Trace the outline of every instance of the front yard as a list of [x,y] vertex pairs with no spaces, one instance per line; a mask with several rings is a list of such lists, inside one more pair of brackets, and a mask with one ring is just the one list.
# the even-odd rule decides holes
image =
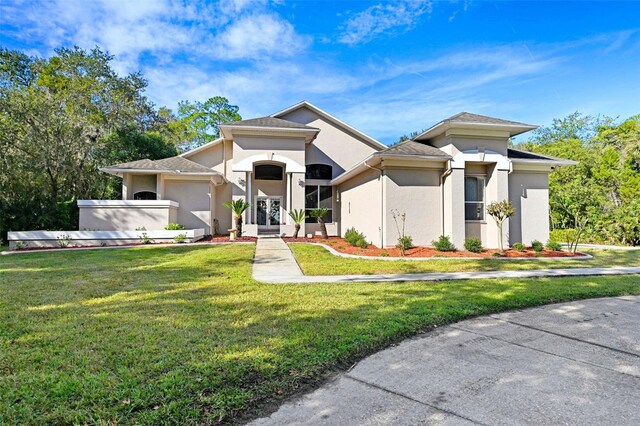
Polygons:
[[[254,245],[230,245],[222,246],[181,246],[0,255],[0,424],[179,424],[237,422],[261,413],[271,403],[313,385],[336,369],[345,368],[365,355],[421,331],[470,316],[580,298],[640,293],[640,276],[418,283],[264,285],[250,279]],[[294,246],[297,254],[317,255],[316,263],[331,261],[325,269],[351,260],[323,256],[322,247]]]
[[482,259],[464,260],[452,258],[435,258],[420,260],[386,260],[346,258],[333,255],[321,246],[304,243],[290,243],[289,246],[294,254],[301,268],[306,275],[380,274],[476,271],[515,270],[543,269],[556,268],[582,268],[628,266],[640,266],[640,250],[627,251],[619,250],[580,250],[580,252],[592,255],[592,259],[562,259],[558,260],[539,258],[520,260],[486,258]]

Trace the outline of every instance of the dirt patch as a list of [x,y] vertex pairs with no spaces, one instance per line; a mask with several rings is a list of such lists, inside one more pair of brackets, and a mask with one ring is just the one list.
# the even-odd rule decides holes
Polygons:
[[[451,252],[442,252],[438,251],[432,247],[418,246],[405,251],[405,257],[418,258],[443,257],[460,258],[490,258],[503,257],[512,258],[516,257],[520,258],[525,257],[529,258],[550,257],[579,257],[583,254],[563,251],[544,250],[540,252],[535,252],[532,248],[528,247],[522,252],[512,249],[508,249],[501,253],[498,249],[486,249],[479,253],[475,253],[464,250],[458,250]],[[325,240],[319,237],[311,238],[294,238],[287,237],[283,238],[285,242],[296,242],[319,243],[328,246],[341,253],[364,256],[379,257],[401,257],[399,248],[379,248],[373,245],[369,245],[366,249],[352,246],[342,238],[338,237],[331,237]]]

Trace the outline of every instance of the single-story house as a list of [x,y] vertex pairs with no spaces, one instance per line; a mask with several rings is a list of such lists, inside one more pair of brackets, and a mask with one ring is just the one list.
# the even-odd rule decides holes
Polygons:
[[[406,233],[413,237],[414,245],[429,245],[441,235],[448,235],[457,247],[462,247],[465,238],[478,237],[486,247],[498,247],[498,228],[485,211],[491,201],[511,200],[517,211],[504,228],[505,241],[529,243],[533,240],[547,241],[549,232],[548,175],[557,167],[575,164],[571,161],[513,149],[508,146],[509,138],[536,128],[532,125],[463,112],[441,121],[412,139],[389,147],[308,102],[304,101],[269,116],[222,124],[218,139],[175,157],[159,160],[142,160],[105,167],[102,171],[122,177],[122,200],[79,200],[80,216],[79,229],[105,230],[162,229],[169,223],[179,223],[189,229],[204,229],[205,234],[226,233],[233,225],[232,213],[222,203],[242,197],[252,206],[244,213],[244,235],[255,236],[264,233],[293,234],[294,224],[288,213],[294,209],[328,208],[327,227],[329,235],[342,235],[351,226],[365,234],[367,240],[380,247],[395,246],[398,236],[392,210],[406,214]],[[302,228],[302,234],[314,234],[320,229],[314,218],[308,218]]]

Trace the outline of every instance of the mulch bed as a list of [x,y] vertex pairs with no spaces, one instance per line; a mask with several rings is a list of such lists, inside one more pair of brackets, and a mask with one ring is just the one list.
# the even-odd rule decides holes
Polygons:
[[237,238],[233,241],[229,239],[229,235],[207,235],[202,239],[196,242],[197,243],[225,242],[256,242],[258,237],[241,237]]
[[[565,251],[554,251],[545,249],[540,252],[536,252],[528,246],[525,251],[521,252],[511,249],[507,249],[499,257],[493,254],[501,252],[496,249],[486,249],[481,253],[475,253],[464,250],[458,250],[451,252],[440,252],[431,247],[418,246],[405,251],[405,257],[418,258],[443,257],[460,258],[466,258],[527,257],[533,258],[546,257],[582,257],[580,253],[573,253]],[[401,257],[399,248],[379,248],[373,245],[369,245],[366,249],[352,246],[342,238],[338,237],[330,237],[325,240],[320,237],[310,238],[298,238],[286,237],[282,239],[286,242],[295,242],[320,243],[328,246],[341,253],[365,256],[379,257],[377,256]]]

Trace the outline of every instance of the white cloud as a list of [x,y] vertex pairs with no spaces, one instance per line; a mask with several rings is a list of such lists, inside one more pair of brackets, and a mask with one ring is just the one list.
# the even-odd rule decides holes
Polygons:
[[422,15],[426,13],[431,13],[432,9],[432,5],[431,1],[425,0],[405,0],[396,2],[377,4],[369,7],[363,11],[356,14],[346,21],[341,35],[338,40],[342,43],[353,45],[370,41],[379,34],[396,29],[405,31],[414,27]]

